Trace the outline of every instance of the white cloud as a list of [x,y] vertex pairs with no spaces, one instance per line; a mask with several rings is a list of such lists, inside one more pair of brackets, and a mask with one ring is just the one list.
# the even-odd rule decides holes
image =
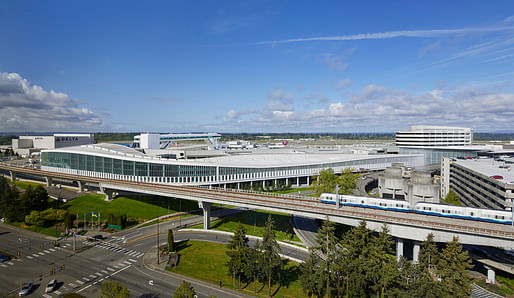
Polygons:
[[329,67],[329,68],[334,70],[341,71],[345,70],[348,66],[348,64],[344,62],[344,55],[326,54],[324,54],[323,57],[325,62]]
[[506,24],[514,22],[514,15],[507,17],[504,19],[504,23],[506,23]]
[[237,122],[237,129],[244,131],[268,131],[272,132],[297,131],[311,131],[322,132],[326,131],[347,132],[395,131],[412,124],[454,125],[470,127],[477,130],[514,130],[514,94],[469,88],[458,90],[438,88],[419,94],[413,94],[400,90],[396,90],[374,84],[370,84],[362,89],[361,93],[349,100],[332,103],[324,108],[302,111],[295,111],[294,109],[269,111],[265,105],[259,113],[242,121]]
[[352,81],[349,79],[345,78],[338,82],[334,88],[336,90],[342,89],[350,85],[351,85]]
[[448,29],[422,30],[405,30],[384,32],[349,35],[332,36],[320,37],[300,38],[270,41],[263,41],[256,44],[277,44],[292,43],[314,41],[348,41],[353,40],[376,39],[387,39],[401,37],[409,37],[424,38],[446,36],[457,35],[469,33],[497,32],[502,31],[509,31],[514,30],[514,26],[502,26],[498,27],[478,27],[470,28]]
[[68,95],[64,93],[56,92],[52,90],[48,91],[39,86],[31,84],[28,80],[23,78],[18,73],[0,73],[0,131],[9,132],[34,132],[67,131],[95,131],[105,126],[100,117],[88,109],[80,106],[76,100],[70,99]]

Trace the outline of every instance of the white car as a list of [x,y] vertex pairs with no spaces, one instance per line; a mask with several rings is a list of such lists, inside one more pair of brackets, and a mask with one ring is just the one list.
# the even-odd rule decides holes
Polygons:
[[55,279],[50,281],[49,282],[46,287],[45,292],[45,293],[49,293],[53,291],[55,288],[57,284],[57,282]]

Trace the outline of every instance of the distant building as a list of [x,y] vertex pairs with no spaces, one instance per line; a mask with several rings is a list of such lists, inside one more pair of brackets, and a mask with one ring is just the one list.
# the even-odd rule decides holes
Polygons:
[[456,159],[444,158],[441,165],[441,196],[444,198],[451,189],[459,196],[462,203],[467,206],[474,207],[494,209],[507,209],[511,207],[512,200],[514,199],[514,171],[511,170],[514,166],[514,158],[510,157],[504,157],[500,158]]
[[94,134],[55,134],[51,136],[20,136],[16,139],[12,139],[12,148],[14,152],[22,156],[28,156],[35,152],[40,152],[41,150],[61,148],[74,146],[85,145],[94,143]]
[[440,164],[443,157],[476,157],[480,151],[486,151],[486,148],[482,146],[472,146],[473,138],[473,132],[470,128],[456,127],[436,126],[414,125],[407,131],[396,131],[395,142],[400,154],[423,154],[425,157],[425,165]]
[[380,197],[385,198],[389,198],[408,201],[412,207],[415,203],[420,202],[439,203],[440,193],[440,185],[435,183],[431,177],[430,173],[426,172],[412,171],[408,168],[404,167],[402,163],[392,163],[391,167],[387,168],[378,178],[378,182]]

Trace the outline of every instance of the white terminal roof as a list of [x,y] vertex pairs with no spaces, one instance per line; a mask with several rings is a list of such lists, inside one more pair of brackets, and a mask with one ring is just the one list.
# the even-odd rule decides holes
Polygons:
[[[468,159],[464,160],[458,159],[456,161],[452,161],[452,163],[456,163],[476,172],[489,177],[498,175],[503,177],[503,179],[496,179],[499,181],[505,183],[514,184],[514,164],[504,164],[506,162],[496,161],[492,158],[481,158],[477,159]],[[498,166],[507,166],[507,168],[501,168]],[[505,158],[508,160],[514,160],[514,159]]]
[[281,167],[322,164],[348,161],[407,156],[419,156],[417,155],[388,155],[384,154],[370,155],[361,155],[340,153],[331,151],[330,152],[322,151],[317,153],[309,152],[309,153],[297,151],[290,149],[278,149],[258,150],[258,153],[253,153],[230,155],[219,157],[208,158],[189,160],[176,160],[149,156],[132,148],[116,144],[100,143],[102,144],[86,145],[47,150],[42,152],[64,152],[103,156],[113,158],[117,157],[121,159],[148,162],[172,164],[235,167],[255,168],[274,167]]

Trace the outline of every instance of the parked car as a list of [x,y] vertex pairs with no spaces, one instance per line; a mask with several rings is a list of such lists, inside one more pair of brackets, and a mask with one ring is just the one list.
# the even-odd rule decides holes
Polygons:
[[0,254],[0,263],[6,262],[7,261],[11,259],[9,257],[2,254]]
[[101,240],[105,239],[104,238],[103,236],[99,234],[100,235],[91,236],[93,237],[88,237],[88,241],[93,242]]
[[492,175],[494,176],[490,176],[490,178],[497,179],[503,179],[503,176],[499,175]]
[[31,293],[31,292],[33,288],[33,283],[31,282],[28,282],[24,283],[19,292],[19,296],[25,296]]
[[49,281],[46,287],[45,292],[45,293],[49,293],[53,291],[55,288],[57,284],[57,282],[54,278],[53,280]]

